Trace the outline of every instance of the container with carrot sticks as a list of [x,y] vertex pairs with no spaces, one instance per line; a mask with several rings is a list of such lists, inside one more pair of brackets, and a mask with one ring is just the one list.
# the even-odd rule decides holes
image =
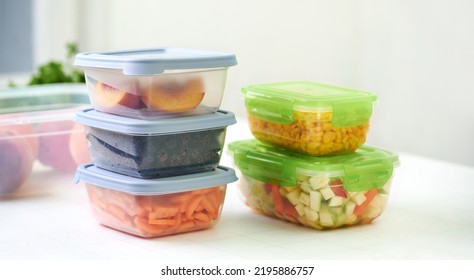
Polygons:
[[112,172],[99,168],[90,163],[78,168],[76,175],[76,183],[80,180],[85,182],[88,195],[93,214],[102,225],[137,236],[148,238],[182,233],[210,228],[218,222],[224,201],[227,184],[237,180],[234,170],[223,167],[219,167],[212,171],[155,179],[146,179],[136,178]]

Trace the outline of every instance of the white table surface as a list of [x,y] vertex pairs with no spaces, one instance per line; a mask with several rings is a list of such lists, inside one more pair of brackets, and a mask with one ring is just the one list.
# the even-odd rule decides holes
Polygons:
[[[56,176],[46,172],[37,174],[29,185],[25,186],[12,196],[0,198],[0,259],[165,259],[228,260],[271,259],[426,259],[474,259],[474,168],[447,162],[400,153],[401,165],[396,170],[388,205],[382,216],[369,225],[326,231],[318,231],[252,213],[241,201],[235,183],[229,184],[221,220],[212,229],[172,236],[149,239],[144,239],[125,234],[100,225],[91,214],[84,184],[72,185],[72,175]],[[226,142],[250,137],[245,121],[240,120],[238,125],[229,127]],[[221,163],[231,167],[230,158],[224,152]]]

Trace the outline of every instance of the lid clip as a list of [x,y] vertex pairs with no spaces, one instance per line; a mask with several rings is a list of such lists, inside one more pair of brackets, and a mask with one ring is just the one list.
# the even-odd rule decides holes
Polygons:
[[275,123],[286,124],[293,123],[294,119],[293,114],[293,100],[289,98],[280,97],[274,96],[268,96],[254,92],[250,91],[246,92],[245,101],[246,107],[249,113],[256,117],[264,120],[270,122]]
[[343,177],[344,187],[347,191],[355,192],[360,191],[365,191],[373,189],[377,189],[383,187],[388,181],[391,177],[393,172],[393,164],[392,160],[387,158],[388,159],[382,159],[359,162],[345,167],[345,176]]
[[352,127],[360,125],[367,124],[372,114],[373,100],[367,99],[365,96],[364,98],[354,99],[349,99],[333,102],[332,106],[333,108],[333,112],[332,123],[334,127]]

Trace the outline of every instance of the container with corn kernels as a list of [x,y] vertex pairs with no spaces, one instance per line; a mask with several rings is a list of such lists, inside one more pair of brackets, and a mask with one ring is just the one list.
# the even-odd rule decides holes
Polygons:
[[238,172],[240,190],[245,203],[254,211],[294,223],[317,229],[331,229],[346,226],[370,223],[382,213],[387,203],[394,168],[399,162],[398,157],[395,153],[375,148],[364,146],[350,154],[319,157],[308,156],[292,152],[285,149],[264,144],[256,140],[245,140],[229,143],[229,149]]
[[365,142],[373,105],[376,100],[376,96],[370,93],[311,82],[298,82],[293,82],[253,85],[243,88],[250,128],[254,136],[260,141],[309,155],[316,156],[341,154],[353,152]]

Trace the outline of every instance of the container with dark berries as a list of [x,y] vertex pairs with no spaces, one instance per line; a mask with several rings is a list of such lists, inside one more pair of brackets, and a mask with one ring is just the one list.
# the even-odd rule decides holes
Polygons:
[[147,179],[174,176],[209,171],[214,169],[218,166],[225,139],[226,127],[237,122],[233,113],[219,110],[213,113],[194,116],[180,117],[157,120],[143,120],[103,113],[89,107],[76,113],[76,122],[81,123],[85,126],[86,135],[89,145],[89,152],[93,163],[98,167],[111,171],[134,177]]

